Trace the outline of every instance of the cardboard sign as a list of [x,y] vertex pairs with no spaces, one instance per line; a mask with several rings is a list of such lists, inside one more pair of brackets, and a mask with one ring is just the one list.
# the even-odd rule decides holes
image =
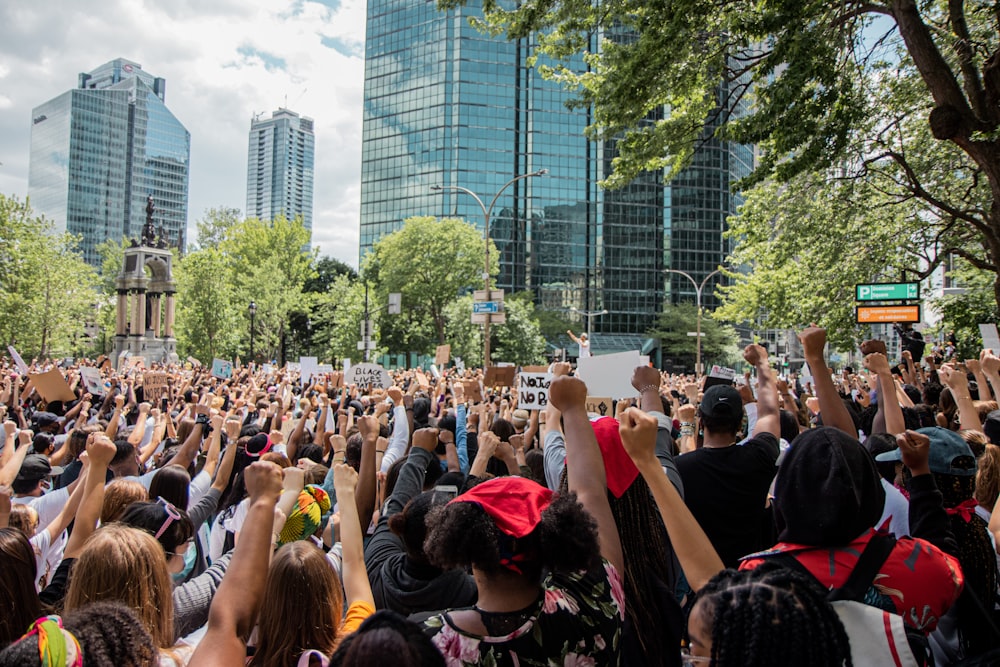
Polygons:
[[637,350],[619,353],[589,357],[582,357],[578,360],[577,373],[586,383],[589,391],[597,395],[610,395],[612,399],[627,398],[638,396],[638,392],[631,384],[631,379],[636,367],[643,365],[641,356]]
[[518,407],[527,410],[542,409],[548,404],[548,392],[552,379],[552,375],[544,372],[521,372],[518,377]]
[[168,375],[164,372],[146,372],[143,376],[143,396],[145,401],[155,405],[159,403],[161,399],[168,394]]
[[418,368],[415,372],[416,381],[419,387],[426,390],[430,388],[429,380],[425,374]]
[[436,346],[435,362],[437,365],[442,367],[447,365],[451,357],[451,348],[450,344]]
[[585,403],[585,408],[588,413],[595,414],[599,416],[614,416],[613,408],[614,404],[611,397],[599,397],[587,396]]
[[344,373],[338,371],[334,371],[330,373],[330,378],[328,383],[328,387],[334,387],[339,388],[344,386]]
[[8,350],[19,372],[23,376],[29,374],[29,368],[15,348],[11,345],[8,345]]
[[47,402],[60,401],[68,402],[77,399],[75,395],[58,369],[53,369],[46,372],[37,374],[32,374],[29,377],[33,385],[38,392]]
[[211,374],[214,377],[221,379],[231,379],[233,375],[233,363],[227,360],[217,359],[213,359],[213,362]]
[[478,380],[466,380],[462,382],[464,389],[466,398],[471,401],[480,403],[484,400],[483,395],[482,386]]
[[351,367],[349,373],[345,375],[345,382],[362,387],[388,388],[392,386],[392,382],[388,372],[384,368],[377,364],[371,363],[361,363]]
[[528,373],[550,373],[550,367],[543,365],[530,365],[528,366],[523,366],[521,370]]
[[496,387],[501,386],[508,387],[513,386],[516,373],[516,368],[512,366],[491,366],[486,369],[485,377],[483,383],[484,387]]
[[123,371],[128,372],[143,368],[144,366],[144,358],[140,356],[133,356],[131,355],[126,358]]
[[96,397],[105,394],[105,389],[99,368],[89,367],[81,367],[80,370],[81,379],[87,392]]
[[319,366],[317,357],[300,357],[300,380],[302,385],[304,386],[310,382],[313,377],[319,375]]

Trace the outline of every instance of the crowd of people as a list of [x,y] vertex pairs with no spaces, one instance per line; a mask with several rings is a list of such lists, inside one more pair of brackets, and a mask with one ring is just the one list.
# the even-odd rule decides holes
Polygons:
[[631,375],[634,397],[617,400],[612,416],[588,413],[588,398],[606,393],[582,381],[568,363],[553,363],[546,406],[525,410],[514,386],[487,386],[483,370],[451,369],[431,377],[417,369],[391,371],[391,387],[345,385],[341,372],[303,378],[287,368],[243,366],[225,380],[198,366],[133,366],[116,372],[110,364],[79,360],[60,369],[73,400],[47,400],[39,375],[59,366],[35,360],[26,375],[5,360],[0,395],[0,664],[53,666],[360,665],[712,665],[1000,665],[1000,508],[1000,358],[985,349],[979,359],[946,364],[908,352],[893,366],[881,341],[863,343],[864,368],[830,370],[824,357],[825,331],[810,327],[800,334],[809,374],[776,375],[765,349],[752,344],[743,352],[748,372],[734,381],[669,374],[641,365]]

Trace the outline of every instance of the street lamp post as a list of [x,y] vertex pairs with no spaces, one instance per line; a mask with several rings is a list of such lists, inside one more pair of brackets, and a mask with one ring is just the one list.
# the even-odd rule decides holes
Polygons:
[[587,318],[587,339],[592,342],[592,319],[597,316],[609,313],[606,309],[590,311],[591,310],[580,310],[574,307],[573,306],[570,310],[579,314]]
[[[488,207],[484,203],[481,198],[472,191],[462,186],[450,185],[432,185],[430,190],[439,191],[457,191],[469,195],[477,202],[483,213],[484,223],[485,259],[483,276],[486,292],[489,297],[490,285],[489,237],[490,220],[493,209],[501,194],[512,184],[523,179],[544,175],[548,173],[548,169],[541,169],[536,171],[516,176],[504,184],[493,197]],[[490,366],[490,321],[491,315],[487,314],[484,324],[484,367]]]
[[251,301],[248,307],[248,310],[250,318],[250,363],[252,363],[254,358],[254,324],[257,307],[254,301]]
[[696,354],[696,375],[700,375],[702,371],[701,362],[701,349],[702,345],[701,336],[702,300],[703,290],[710,278],[715,275],[721,273],[721,268],[713,271],[705,276],[700,284],[688,273],[684,271],[673,269],[663,269],[664,272],[680,274],[687,278],[695,288],[697,301],[696,305],[697,309]]

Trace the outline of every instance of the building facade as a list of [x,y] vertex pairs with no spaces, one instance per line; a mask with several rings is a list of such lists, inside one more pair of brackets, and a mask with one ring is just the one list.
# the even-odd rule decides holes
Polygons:
[[150,195],[156,200],[156,228],[170,244],[183,246],[187,222],[190,134],[165,105],[165,80],[145,72],[139,64],[120,57],[78,77],[78,86],[33,109],[28,195],[33,209],[53,221],[57,231],[79,235],[82,255],[91,265],[101,266],[96,247],[104,241],[139,237],[145,222],[145,204]]
[[495,194],[515,176],[547,168],[548,174],[514,182],[496,199],[489,232],[501,255],[497,286],[510,292],[530,291],[537,305],[585,322],[574,310],[608,310],[593,319],[593,330],[620,347],[637,347],[655,321],[671,286],[663,271],[671,266],[671,252],[684,254],[698,240],[672,236],[671,188],[664,185],[662,172],[646,173],[621,190],[605,191],[597,185],[610,172],[615,150],[613,142],[594,143],[583,135],[590,118],[586,109],[567,109],[570,94],[557,83],[544,80],[527,62],[535,53],[531,39],[509,41],[480,34],[467,20],[480,12],[473,4],[442,13],[431,3],[397,0],[370,0],[367,18],[361,198],[360,257],[382,236],[399,228],[407,217],[421,215],[452,216],[483,226],[483,212],[472,196],[446,188],[457,185],[475,192],[488,207]]
[[254,117],[250,129],[248,155],[246,216],[269,221],[279,214],[291,219],[301,217],[307,230],[312,230],[315,140],[313,120],[286,109],[280,109],[271,114],[270,118]]

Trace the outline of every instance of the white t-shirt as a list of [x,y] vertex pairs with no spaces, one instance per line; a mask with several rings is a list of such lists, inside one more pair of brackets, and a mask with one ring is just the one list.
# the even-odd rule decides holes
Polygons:
[[38,515],[38,526],[43,527],[47,526],[57,517],[68,500],[70,495],[67,486],[37,497],[16,497],[12,499],[12,503],[22,504],[26,504],[33,508]]
[[578,358],[587,358],[591,357],[590,342],[589,338],[585,340],[581,339],[579,343],[579,349]]

